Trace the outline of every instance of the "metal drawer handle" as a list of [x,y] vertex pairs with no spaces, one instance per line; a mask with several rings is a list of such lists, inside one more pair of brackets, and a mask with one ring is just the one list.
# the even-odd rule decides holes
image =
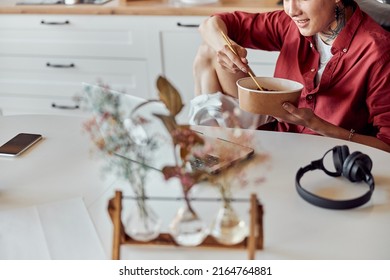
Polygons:
[[51,106],[54,108],[59,109],[74,110],[81,108],[79,106],[79,105],[70,106],[66,105],[58,105],[54,103],[53,102]]
[[199,24],[183,24],[179,22],[177,22],[177,26],[181,27],[190,28],[195,28],[199,27]]
[[41,24],[48,25],[65,25],[70,24],[70,21],[67,20],[63,22],[51,22],[43,20],[41,20]]
[[67,65],[61,64],[52,64],[48,62],[47,64],[46,62],[46,66],[48,67],[57,68],[74,68],[75,66],[76,65],[72,63]]

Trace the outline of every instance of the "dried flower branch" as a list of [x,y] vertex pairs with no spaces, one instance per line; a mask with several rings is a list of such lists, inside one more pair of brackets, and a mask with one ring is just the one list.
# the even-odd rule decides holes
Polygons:
[[[180,112],[184,106],[179,93],[173,85],[168,80],[161,76],[157,80],[157,88],[159,92],[159,99],[163,102],[170,113],[170,115],[155,114],[163,123],[169,132],[172,138],[173,149],[176,165],[172,166],[165,166],[162,171],[166,180],[174,177],[179,179],[182,185],[184,198],[187,204],[188,209],[194,213],[189,200],[189,193],[193,186],[199,182],[206,179],[208,175],[205,171],[192,169],[190,165],[191,156],[193,149],[205,145],[203,138],[195,132],[191,130],[188,125],[179,125],[176,121],[176,117]],[[180,160],[177,156],[176,151],[179,150]]]
[[[189,125],[177,124],[176,117],[184,106],[179,93],[168,80],[161,76],[159,76],[156,83],[158,91],[159,99],[145,101],[137,106],[130,112],[120,110],[120,101],[118,97],[109,93],[109,88],[105,87],[104,92],[96,95],[98,98],[93,99],[90,110],[100,113],[85,123],[85,128],[94,144],[105,156],[110,158],[109,168],[116,170],[117,174],[135,184],[140,179],[143,186],[148,172],[151,168],[150,164],[153,159],[153,151],[157,149],[157,143],[152,136],[148,136],[140,141],[134,133],[137,127],[142,127],[150,121],[136,114],[141,108],[153,102],[162,102],[167,109],[169,114],[153,113],[163,124],[171,136],[172,150],[175,160],[175,164],[163,167],[162,172],[166,180],[173,178],[179,179],[188,208],[193,211],[190,204],[189,193],[192,188],[201,181],[208,180],[219,187],[223,198],[231,189],[231,182],[238,177],[244,178],[243,174],[248,167],[249,161],[243,162],[216,175],[210,175],[206,171],[192,168],[191,161],[195,158],[201,158],[208,153],[218,151],[218,155],[222,155],[228,159],[236,156],[224,146],[214,146],[209,143],[198,133],[190,129]],[[231,141],[244,145],[251,146],[253,135],[250,130],[232,129],[228,136]],[[234,124],[238,124],[239,116],[234,112],[223,112],[225,121]],[[267,158],[263,155],[251,160],[252,164],[264,162]],[[138,196],[145,197],[144,189],[134,189],[134,193]],[[123,119],[129,120],[132,125],[131,129],[124,124]],[[241,179],[240,185],[247,185],[246,179]],[[102,138],[102,131],[105,136]]]
[[97,87],[89,87],[85,88],[85,94],[89,96],[88,100],[85,104],[84,108],[93,114],[84,124],[84,128],[94,145],[95,150],[105,161],[104,171],[114,172],[121,178],[129,181],[135,195],[140,198],[145,198],[145,182],[149,171],[153,169],[150,164],[153,160],[153,153],[158,147],[156,139],[145,135],[141,140],[135,132],[150,121],[141,116],[132,115],[121,107],[121,103],[120,96],[112,94],[109,87],[104,85],[100,85]]

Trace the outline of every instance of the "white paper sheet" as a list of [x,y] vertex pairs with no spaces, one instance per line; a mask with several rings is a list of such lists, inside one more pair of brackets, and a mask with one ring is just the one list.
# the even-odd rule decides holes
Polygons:
[[7,211],[0,211],[0,259],[12,259],[10,260],[19,259],[50,259],[50,255],[47,246],[42,228],[40,225],[39,215],[37,210],[34,206],[30,208],[15,209]]
[[0,259],[106,259],[102,246],[84,203],[81,197],[62,201],[20,209],[15,209],[4,211],[0,211]]

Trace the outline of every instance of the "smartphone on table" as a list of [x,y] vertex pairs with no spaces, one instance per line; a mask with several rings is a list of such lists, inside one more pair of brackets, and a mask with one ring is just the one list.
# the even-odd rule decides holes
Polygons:
[[42,139],[42,135],[40,134],[24,133],[19,133],[14,137],[0,147],[0,156],[9,156],[13,157],[19,155],[25,151],[33,145]]

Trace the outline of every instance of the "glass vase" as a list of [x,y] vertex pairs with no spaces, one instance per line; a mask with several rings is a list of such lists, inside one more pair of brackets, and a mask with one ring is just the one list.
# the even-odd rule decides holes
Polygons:
[[201,244],[204,240],[208,233],[208,226],[204,223],[193,209],[189,203],[185,203],[182,207],[179,208],[176,215],[170,224],[170,233],[173,238],[178,245],[185,246],[196,246]]
[[241,242],[247,237],[248,233],[248,229],[245,221],[240,218],[235,210],[232,205],[232,201],[230,191],[223,190],[221,191],[222,197],[222,207],[218,210],[217,215],[212,224],[211,229],[211,235],[221,244],[228,245],[232,245],[237,244]]
[[162,222],[160,218],[150,206],[145,199],[141,197],[136,199],[136,203],[129,215],[124,226],[126,233],[133,239],[139,241],[145,242],[150,241],[158,237],[160,233]]

